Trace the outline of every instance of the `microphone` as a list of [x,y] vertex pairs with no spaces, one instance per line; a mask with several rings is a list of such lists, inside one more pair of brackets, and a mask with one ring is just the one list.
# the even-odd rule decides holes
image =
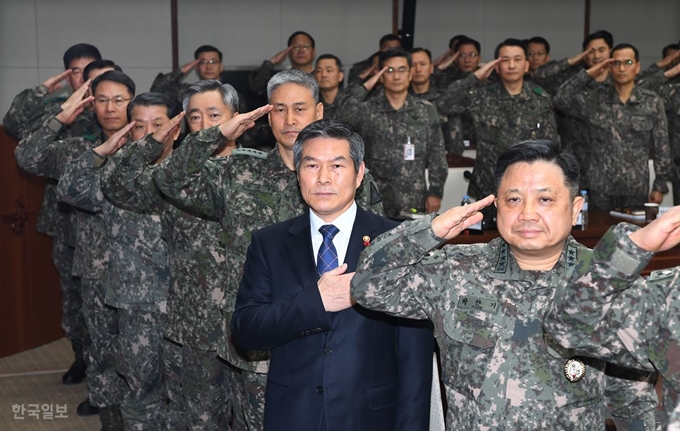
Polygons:
[[477,183],[472,178],[472,174],[469,170],[465,170],[463,174],[465,179],[469,180],[470,184],[476,189],[476,191],[480,194],[481,198],[486,197],[488,194],[481,190],[481,189]]

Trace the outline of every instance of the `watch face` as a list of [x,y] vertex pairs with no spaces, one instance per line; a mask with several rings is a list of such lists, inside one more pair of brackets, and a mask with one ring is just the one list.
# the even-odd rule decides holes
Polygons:
[[571,382],[577,382],[583,379],[584,375],[585,377],[586,369],[585,365],[580,359],[571,359],[566,362],[564,369],[564,373],[566,378]]

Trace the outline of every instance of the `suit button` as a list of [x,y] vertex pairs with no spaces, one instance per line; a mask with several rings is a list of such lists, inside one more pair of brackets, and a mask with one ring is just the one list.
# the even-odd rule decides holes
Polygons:
[[323,351],[326,355],[330,355],[332,353],[332,349],[328,347],[327,347],[323,349]]
[[317,386],[315,390],[316,390],[316,392],[320,394],[323,393],[324,389],[323,386]]

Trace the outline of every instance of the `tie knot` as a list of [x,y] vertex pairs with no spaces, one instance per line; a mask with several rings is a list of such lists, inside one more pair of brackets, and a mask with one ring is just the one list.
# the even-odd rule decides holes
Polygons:
[[339,230],[335,225],[329,224],[327,225],[322,225],[319,229],[319,231],[322,235],[325,241],[329,239],[332,240],[334,237],[339,231]]

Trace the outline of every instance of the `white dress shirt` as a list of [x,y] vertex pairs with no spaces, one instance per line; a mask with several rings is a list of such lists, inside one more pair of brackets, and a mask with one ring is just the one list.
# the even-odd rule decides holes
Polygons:
[[330,223],[325,222],[320,218],[310,208],[310,225],[313,251],[315,262],[318,257],[318,253],[323,241],[323,236],[318,230],[322,225],[333,224],[340,230],[333,239],[333,243],[336,249],[338,260],[338,266],[342,265],[345,261],[346,254],[350,239],[357,211],[357,205],[354,201],[352,206]]

